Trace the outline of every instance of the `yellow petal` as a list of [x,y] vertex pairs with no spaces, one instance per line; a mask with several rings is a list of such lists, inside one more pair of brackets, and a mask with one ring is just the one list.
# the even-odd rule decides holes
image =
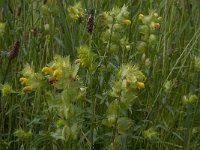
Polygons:
[[145,84],[142,82],[137,81],[136,83],[136,87],[139,89],[144,89],[145,88]]
[[32,86],[30,84],[29,86],[25,86],[22,90],[23,92],[27,92],[32,90]]

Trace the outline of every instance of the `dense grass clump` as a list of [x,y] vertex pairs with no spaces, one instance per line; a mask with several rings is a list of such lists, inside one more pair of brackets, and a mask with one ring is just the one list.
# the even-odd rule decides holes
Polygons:
[[58,150],[67,149],[72,150],[81,149],[138,150],[142,149],[151,150],[177,149],[198,150],[200,145],[200,47],[200,0],[153,0],[149,1],[141,0],[93,0],[89,1],[55,0],[0,0],[0,124],[0,149],[47,149]]

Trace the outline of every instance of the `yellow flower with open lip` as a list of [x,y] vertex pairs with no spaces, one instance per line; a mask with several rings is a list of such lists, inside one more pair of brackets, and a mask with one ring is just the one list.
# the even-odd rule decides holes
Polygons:
[[29,81],[28,80],[26,77],[22,77],[18,80],[22,83],[20,84],[25,84]]
[[27,92],[32,90],[34,88],[30,85],[26,86],[22,89],[23,92]]
[[131,20],[127,19],[123,19],[125,20],[122,20],[122,24],[129,25],[131,24]]
[[145,87],[145,86],[144,82],[137,81],[135,84],[138,89],[144,89]]
[[58,69],[57,69],[53,72],[53,76],[56,77],[60,76],[62,74],[62,70]]
[[52,73],[52,69],[48,67],[44,67],[42,70],[43,73],[47,75],[48,75]]

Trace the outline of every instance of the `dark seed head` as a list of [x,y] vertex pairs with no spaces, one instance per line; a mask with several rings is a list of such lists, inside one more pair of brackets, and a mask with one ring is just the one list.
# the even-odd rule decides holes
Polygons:
[[94,9],[90,9],[88,12],[87,26],[88,33],[92,33],[94,25],[94,17],[95,13]]
[[7,56],[8,54],[8,59],[10,60],[14,59],[17,55],[19,50],[20,44],[19,40],[18,42],[17,40],[14,44],[14,45],[11,46],[8,51]]

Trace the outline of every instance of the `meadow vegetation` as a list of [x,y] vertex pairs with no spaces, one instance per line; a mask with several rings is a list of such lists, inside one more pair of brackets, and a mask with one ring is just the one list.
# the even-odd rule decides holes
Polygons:
[[200,17],[200,0],[194,0],[63,0],[0,0],[0,7],[0,142],[0,150],[21,150],[61,150],[65,149],[70,150],[104,149],[115,150],[168,150],[177,149],[198,150],[200,146]]

